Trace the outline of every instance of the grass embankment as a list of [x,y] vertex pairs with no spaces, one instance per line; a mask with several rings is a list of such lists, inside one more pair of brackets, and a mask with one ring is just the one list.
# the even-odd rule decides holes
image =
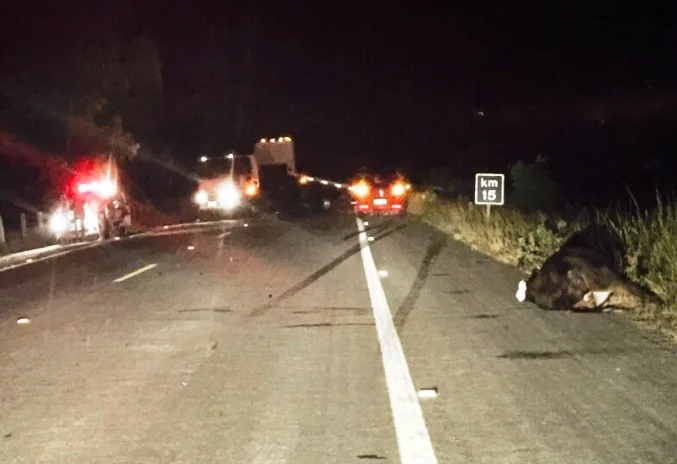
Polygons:
[[576,218],[549,217],[543,214],[529,214],[503,207],[492,207],[490,218],[486,218],[484,207],[442,199],[428,192],[419,196],[414,213],[419,214],[424,221],[449,234],[454,238],[500,261],[517,267],[526,272],[541,266],[545,259],[558,250],[562,243],[573,233],[591,224],[603,224],[617,232],[625,244],[627,253],[625,274],[633,281],[655,292],[666,304],[659,306],[648,306],[632,314],[633,319],[677,339],[677,238],[677,202],[664,203],[659,200],[655,208],[646,212],[617,210]]

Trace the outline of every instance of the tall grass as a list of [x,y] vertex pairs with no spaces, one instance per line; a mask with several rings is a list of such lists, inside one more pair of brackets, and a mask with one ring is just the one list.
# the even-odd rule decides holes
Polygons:
[[636,206],[630,209],[619,208],[608,211],[599,211],[590,217],[584,215],[573,218],[550,217],[544,214],[529,214],[503,207],[494,207],[489,218],[485,217],[485,210],[469,203],[462,203],[438,198],[435,194],[428,192],[421,196],[422,200],[418,212],[425,221],[476,249],[489,255],[500,261],[513,265],[527,272],[540,267],[546,258],[557,250],[571,234],[589,225],[595,224],[606,225],[618,234],[624,242],[627,252],[625,273],[633,281],[650,289],[666,303],[660,307],[646,308],[638,313],[644,321],[650,322],[662,329],[677,329],[677,201],[671,197],[667,200],[658,195],[655,208],[643,210]]

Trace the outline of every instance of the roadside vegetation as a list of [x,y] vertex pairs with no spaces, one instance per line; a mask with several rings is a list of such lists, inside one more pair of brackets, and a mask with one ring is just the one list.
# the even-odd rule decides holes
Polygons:
[[[429,191],[421,193],[415,213],[419,214],[422,220],[447,233],[455,239],[502,262],[515,266],[529,274],[533,268],[539,268],[548,256],[557,251],[564,241],[574,233],[588,226],[597,224],[606,226],[618,234],[624,243],[626,250],[624,271],[629,279],[654,292],[666,303],[661,306],[646,307],[632,314],[633,318],[644,326],[659,329],[677,341],[677,220],[677,199],[668,201],[657,195],[656,206],[650,210],[630,209],[618,209],[591,213],[584,211],[573,214],[546,214],[539,208],[529,208],[519,203],[520,189],[520,170],[531,168],[518,163],[513,169],[510,176],[513,183],[512,195],[519,197],[509,205],[493,208],[489,218],[485,214],[485,207],[475,206],[470,199],[447,199]],[[540,192],[549,191],[553,200],[557,193],[550,187]],[[549,195],[536,195],[540,202],[547,201]]]

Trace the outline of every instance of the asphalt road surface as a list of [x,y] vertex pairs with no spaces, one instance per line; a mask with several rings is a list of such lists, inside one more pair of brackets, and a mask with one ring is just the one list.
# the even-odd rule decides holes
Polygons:
[[673,348],[642,334],[619,314],[548,313],[516,302],[514,294],[520,274],[438,234],[425,226],[403,219],[373,219],[360,226],[353,215],[337,214],[289,222],[273,217],[188,230],[118,241],[0,272],[0,463],[306,463],[413,462],[468,463],[677,463],[677,362]]

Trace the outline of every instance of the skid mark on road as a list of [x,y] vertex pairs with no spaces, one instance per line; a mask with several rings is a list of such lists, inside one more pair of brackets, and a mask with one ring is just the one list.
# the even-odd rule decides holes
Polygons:
[[[365,227],[365,232],[369,232],[371,233],[387,229],[391,225],[395,223],[391,220],[373,226]],[[350,240],[356,238],[360,233],[359,229],[358,231],[349,233],[343,237],[344,241]]]
[[596,355],[612,356],[613,355],[625,355],[631,352],[648,352],[652,350],[648,349],[636,350],[631,350],[623,348],[604,348],[600,349],[576,350],[542,351],[535,351],[517,350],[509,351],[497,356],[497,358],[519,360],[540,360],[553,359],[576,358],[585,356]]
[[363,454],[356,457],[359,459],[378,460],[384,460],[388,459],[386,457],[374,454]]
[[395,314],[395,326],[400,333],[403,329],[408,317],[418,300],[423,287],[430,273],[430,270],[436,259],[440,254],[447,243],[447,239],[446,235],[439,234],[433,242],[428,248],[420,266],[419,270],[409,291],[404,300],[398,309]]
[[[361,313],[371,311],[371,308],[353,307],[333,307],[329,306],[327,307],[310,307],[306,309],[300,309],[292,311],[292,314],[307,314],[320,313],[332,311],[348,311]],[[280,308],[283,309],[290,309],[288,308]]]
[[[272,308],[278,305],[283,301],[294,296],[330,272],[338,266],[360,251],[360,243],[350,248],[330,262],[322,267],[302,281],[288,289],[268,303],[252,311],[251,316],[256,317],[264,315]],[[386,232],[378,236],[374,237],[374,242],[382,239],[400,230],[406,226],[402,225]]]
[[207,312],[226,313],[230,313],[234,312],[234,310],[228,307],[224,307],[226,308],[200,308],[182,309],[176,310],[180,313],[193,312]]
[[511,359],[524,359],[526,360],[531,359],[535,360],[540,359],[544,360],[551,359],[561,359],[574,357],[574,353],[570,351],[510,351],[498,356],[498,358]]
[[494,319],[500,317],[500,315],[496,314],[479,314],[475,315],[469,316],[469,318],[474,319]]
[[346,326],[374,326],[374,323],[309,323],[307,324],[301,324],[285,325],[284,328],[313,328],[323,327]]
[[358,217],[357,224],[363,264],[379,340],[394,425],[399,449],[400,461],[405,464],[424,462],[431,464],[436,464],[437,460],[414,385],[409,370],[405,355],[394,325],[392,316],[369,245],[363,223]]

